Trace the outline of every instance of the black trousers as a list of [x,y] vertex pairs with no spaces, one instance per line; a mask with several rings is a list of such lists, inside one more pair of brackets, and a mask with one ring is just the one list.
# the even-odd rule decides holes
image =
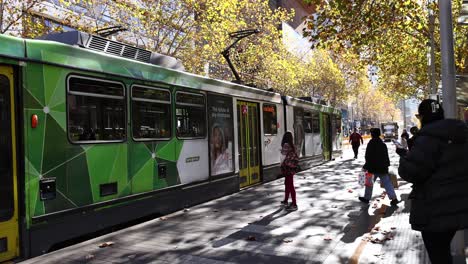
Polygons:
[[456,232],[457,231],[432,232],[422,231],[422,237],[427,251],[432,264],[452,264],[452,258],[450,250],[450,243]]
[[354,156],[357,157],[358,155],[358,150],[360,145],[358,144],[352,144],[352,148],[354,153]]

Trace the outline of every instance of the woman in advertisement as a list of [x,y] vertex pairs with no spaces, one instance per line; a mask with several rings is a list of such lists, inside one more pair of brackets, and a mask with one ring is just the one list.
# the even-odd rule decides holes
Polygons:
[[225,135],[225,131],[223,129],[219,124],[215,123],[212,127],[211,132],[211,142],[210,146],[211,152],[211,166],[212,174],[215,175],[231,172],[232,170],[232,154],[230,150],[231,146],[227,139]]

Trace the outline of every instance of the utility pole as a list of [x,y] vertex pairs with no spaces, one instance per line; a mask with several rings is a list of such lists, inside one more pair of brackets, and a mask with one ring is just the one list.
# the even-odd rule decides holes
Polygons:
[[456,94],[455,81],[455,68],[454,59],[452,15],[451,0],[439,0],[439,4],[440,14],[439,18],[440,22],[441,47],[442,69],[442,74],[443,106],[445,114],[445,118],[456,118],[457,116]]
[[[445,118],[456,118],[457,116],[455,68],[454,59],[453,36],[453,30],[452,15],[451,0],[439,0],[438,3],[440,11],[439,17],[440,23],[441,47],[442,69],[442,87],[443,93],[442,98]],[[454,263],[466,263],[464,248],[464,232],[463,230],[457,231],[451,243],[451,247]]]
[[[429,10],[429,22],[430,44],[430,87],[429,92],[430,94],[435,96],[437,93],[436,77],[435,58],[435,43],[434,39],[435,23],[435,19],[434,10],[430,9]],[[432,0],[429,2],[432,3]]]

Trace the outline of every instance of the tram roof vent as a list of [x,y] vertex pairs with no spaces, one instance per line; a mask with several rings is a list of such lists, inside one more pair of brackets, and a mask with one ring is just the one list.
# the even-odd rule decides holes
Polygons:
[[68,31],[70,32],[57,33],[41,36],[39,39],[55,41],[83,48],[102,52],[108,54],[135,60],[177,70],[184,71],[184,68],[181,62],[175,58],[165,55],[143,49],[119,42],[107,39],[103,37],[90,34],[78,31]]

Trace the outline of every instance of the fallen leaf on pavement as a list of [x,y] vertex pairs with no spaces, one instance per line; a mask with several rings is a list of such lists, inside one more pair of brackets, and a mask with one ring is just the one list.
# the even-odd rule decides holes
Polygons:
[[98,245],[100,248],[109,247],[107,246],[111,246],[115,243],[110,241],[109,242],[105,242]]

